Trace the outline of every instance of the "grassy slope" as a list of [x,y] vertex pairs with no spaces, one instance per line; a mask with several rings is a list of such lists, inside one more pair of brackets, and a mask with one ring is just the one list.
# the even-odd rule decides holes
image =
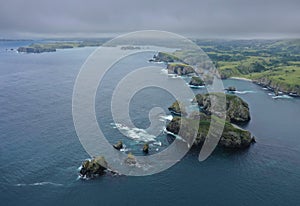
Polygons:
[[216,42],[198,41],[199,46],[204,45],[203,48],[214,62],[220,73],[222,78],[237,77],[244,77],[256,80],[263,78],[271,81],[273,85],[278,85],[281,89],[299,91],[300,85],[300,40],[281,40],[257,41],[253,40],[251,41],[220,41]]

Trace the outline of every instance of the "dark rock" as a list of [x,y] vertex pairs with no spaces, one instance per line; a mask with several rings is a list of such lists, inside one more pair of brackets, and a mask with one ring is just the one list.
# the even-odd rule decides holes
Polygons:
[[197,111],[193,111],[189,116],[190,119],[197,120],[203,120],[210,121],[211,117],[210,119],[210,116],[205,114],[205,113]]
[[179,116],[183,116],[187,115],[187,111],[186,113],[185,108],[183,104],[177,101],[175,101],[168,109],[174,114]]
[[226,91],[231,92],[235,92],[236,90],[237,89],[233,86],[229,86],[226,90],[225,88]]
[[122,141],[118,141],[118,143],[112,146],[116,149],[119,150],[123,148],[123,144]]
[[150,153],[149,152],[149,143],[148,145],[147,143],[143,145],[143,152],[146,154]]
[[99,156],[89,160],[85,160],[82,164],[81,168],[79,172],[82,177],[88,178],[92,178],[99,175],[103,175],[108,167],[108,165],[106,161],[103,156]]

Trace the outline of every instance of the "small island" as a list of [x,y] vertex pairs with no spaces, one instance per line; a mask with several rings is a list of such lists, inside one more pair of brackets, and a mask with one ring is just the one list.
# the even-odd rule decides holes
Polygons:
[[27,46],[23,46],[18,48],[17,50],[18,52],[29,53],[35,53],[54,52],[58,50],[56,49],[67,49],[85,47],[96,47],[102,45],[105,41],[104,39],[100,39],[100,40],[80,41],[60,41],[44,43],[34,43]]
[[[216,108],[212,107],[211,101],[218,101],[218,98],[222,98],[223,93],[213,93],[209,94],[197,94],[193,101],[199,105],[201,112],[194,111],[188,118],[182,104],[177,101],[172,104],[169,108],[171,112],[175,111],[176,116],[168,123],[167,128],[168,131],[174,134],[178,134],[180,127],[181,123],[183,128],[188,128],[199,125],[199,128],[196,139],[194,143],[196,146],[200,145],[204,142],[208,132],[211,121],[224,122],[224,129],[220,140],[218,145],[225,148],[238,149],[249,147],[251,143],[255,142],[255,138],[251,134],[250,132],[240,128],[235,124],[242,124],[246,123],[250,121],[250,114],[248,104],[240,98],[234,95],[226,94],[226,121],[223,120],[224,116],[222,116],[215,112],[214,111]],[[186,132],[182,134],[184,139],[192,138],[191,133],[184,131]],[[215,105],[217,107],[220,105]]]
[[203,80],[199,77],[197,76],[193,76],[190,81],[189,84],[189,85],[197,87],[204,86],[205,86],[205,84]]

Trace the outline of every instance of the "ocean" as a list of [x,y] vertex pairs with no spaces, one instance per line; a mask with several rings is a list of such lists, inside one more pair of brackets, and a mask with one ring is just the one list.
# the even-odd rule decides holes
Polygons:
[[[257,143],[245,150],[237,151],[225,151],[217,148],[208,159],[202,162],[198,161],[199,149],[192,149],[182,160],[172,167],[160,173],[143,177],[134,177],[110,174],[91,180],[78,179],[78,168],[89,156],[80,143],[75,130],[72,115],[72,96],[74,83],[82,65],[86,59],[95,49],[91,47],[59,50],[52,53],[30,54],[17,53],[15,49],[29,43],[26,41],[0,42],[0,192],[1,205],[147,205],[291,205],[300,205],[300,99],[283,96],[275,99],[272,93],[259,86],[247,81],[233,79],[223,80],[224,86],[235,86],[238,90],[237,95],[249,103],[252,120],[244,128],[250,131],[256,137]],[[143,132],[137,134],[133,128],[122,127],[133,138],[127,138],[118,131],[118,125],[114,124],[110,110],[110,103],[113,89],[124,75],[133,70],[132,64],[138,67],[152,65],[147,61],[154,55],[149,51],[138,56],[134,55],[113,66],[98,89],[96,99],[96,114],[98,122],[111,144],[121,140],[125,143],[127,151],[137,155],[141,155],[140,147],[144,144],[139,139],[139,135],[145,139],[154,137]],[[170,114],[166,109],[175,100],[170,94],[157,88],[149,88],[140,91],[133,97],[130,107],[130,115],[136,127],[144,129],[150,125],[148,115],[150,108],[160,106],[167,114],[162,119],[168,119]],[[169,144],[169,137],[162,133],[153,142],[151,154],[165,149]],[[194,93],[203,92],[206,89],[193,89]]]

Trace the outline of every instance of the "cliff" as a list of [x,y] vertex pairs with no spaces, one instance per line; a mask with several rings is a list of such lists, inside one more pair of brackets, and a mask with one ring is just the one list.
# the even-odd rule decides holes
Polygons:
[[170,63],[167,65],[167,69],[169,74],[186,75],[196,73],[192,66],[188,65],[189,64],[179,63]]
[[[220,117],[223,115],[215,114],[215,111],[221,111],[221,109],[225,109],[226,111],[226,120],[233,123],[243,123],[247,122],[251,119],[250,114],[249,107],[247,103],[239,97],[231,94],[216,93],[212,93],[208,94],[197,94],[194,99],[193,102],[197,102],[199,106],[203,112],[209,115],[214,114]],[[220,105],[221,99],[225,97],[222,95],[226,95],[226,102],[224,105]],[[216,102],[216,104],[212,106],[212,102]]]
[[[190,118],[178,117],[174,117],[172,121],[168,123],[168,124],[166,129],[171,132],[175,134],[179,134],[180,124],[184,128],[189,128],[187,132],[186,130],[181,136],[184,139],[189,139],[194,137],[190,136],[194,133],[188,131],[193,129],[190,128],[199,123],[199,127],[198,132],[193,145],[197,146],[201,145],[205,140],[209,129],[210,123],[210,118],[213,121],[223,121],[215,116],[209,117],[202,113],[200,120],[201,121]],[[239,149],[248,147],[256,140],[252,136],[250,132],[239,128],[234,126],[230,122],[225,122],[224,130],[219,141],[218,146],[225,148],[235,149]]]
[[155,55],[154,55],[153,59],[149,60],[151,61],[158,62],[163,62],[167,63],[172,62],[180,62],[184,63],[181,59],[171,54],[164,52],[159,52]]
[[205,84],[203,80],[199,77],[195,76],[193,76],[190,81],[189,84],[189,85],[196,86],[204,86]]

